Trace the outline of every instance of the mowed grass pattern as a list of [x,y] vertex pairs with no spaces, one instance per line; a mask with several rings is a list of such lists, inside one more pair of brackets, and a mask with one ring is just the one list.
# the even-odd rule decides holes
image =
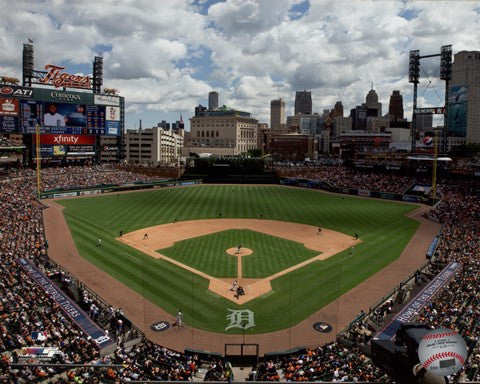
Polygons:
[[238,277],[237,257],[227,254],[225,250],[241,245],[245,248],[253,249],[253,254],[242,257],[242,276],[246,278],[256,278],[267,277],[313,257],[321,253],[306,248],[300,243],[250,230],[240,230],[232,229],[185,240],[176,243],[171,247],[158,250],[158,252],[192,267],[211,276],[222,278]]
[[[78,250],[82,256],[173,315],[182,307],[186,323],[197,328],[223,333],[226,326],[227,308],[247,308],[255,312],[255,334],[287,328],[299,322],[397,259],[419,225],[417,221],[407,218],[406,214],[416,208],[416,205],[324,193],[319,191],[279,186],[204,186],[169,188],[133,193],[104,195],[85,198],[61,200],[57,201],[66,207],[64,212]],[[218,218],[220,212],[223,218],[262,218],[320,226],[351,235],[358,233],[363,243],[356,246],[354,256],[344,251],[324,261],[312,263],[272,282],[273,292],[240,306],[226,299],[218,297],[209,292],[207,280],[173,265],[167,261],[154,259],[115,240],[121,229],[125,233],[142,228],[175,221]],[[101,248],[95,245],[99,236],[103,241]],[[242,333],[233,328],[227,333]]]

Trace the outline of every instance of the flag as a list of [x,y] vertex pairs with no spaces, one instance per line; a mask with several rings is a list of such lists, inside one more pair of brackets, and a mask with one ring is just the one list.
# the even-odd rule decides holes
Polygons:
[[28,42],[32,44],[33,44],[33,39],[32,41],[29,37],[28,40]]

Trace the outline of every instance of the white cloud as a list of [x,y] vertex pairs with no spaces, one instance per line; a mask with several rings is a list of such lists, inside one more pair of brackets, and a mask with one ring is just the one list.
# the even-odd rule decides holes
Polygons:
[[[420,49],[422,54],[438,53],[442,45],[453,44],[453,51],[480,49],[480,18],[478,2],[462,1],[431,1],[311,0],[308,12],[292,18],[292,7],[302,0],[226,0],[212,5],[204,12],[208,2],[188,0],[157,1],[153,0],[90,0],[79,2],[52,0],[34,2],[24,1],[3,2],[0,17],[0,69],[2,74],[20,76],[21,68],[22,45],[29,37],[35,41],[35,59],[38,70],[47,62],[76,64],[74,72],[90,73],[92,61],[98,46],[112,47],[104,53],[105,85],[120,88],[127,101],[127,122],[130,111],[137,116],[144,111],[158,111],[159,121],[163,113],[183,112],[185,121],[196,105],[205,103],[209,89],[217,90],[223,103],[250,112],[261,121],[269,121],[270,100],[279,97],[286,98],[287,113],[292,113],[295,89],[311,89],[315,111],[332,108],[335,101],[342,100],[346,112],[364,101],[372,82],[386,113],[390,95],[394,89],[399,89],[404,97],[406,115],[411,116],[412,87],[407,78],[409,50]],[[438,59],[422,60],[422,68],[431,76],[438,68]],[[425,104],[439,104],[437,95],[429,91],[423,95]],[[442,82],[433,80],[439,94],[443,95]],[[422,77],[418,93],[428,80]]]

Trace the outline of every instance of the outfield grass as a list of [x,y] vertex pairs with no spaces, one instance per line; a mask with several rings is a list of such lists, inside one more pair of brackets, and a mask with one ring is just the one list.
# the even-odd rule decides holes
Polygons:
[[159,250],[158,252],[192,267],[213,277],[226,278],[238,276],[237,265],[237,257],[225,253],[227,249],[236,247],[240,244],[245,248],[253,249],[253,254],[242,257],[242,278],[258,278],[267,277],[318,255],[319,252],[308,249],[301,243],[249,230],[241,230],[232,229],[177,242],[173,246]]
[[[420,223],[404,216],[414,209],[415,205],[323,193],[319,191],[278,186],[206,186],[170,188],[116,195],[115,194],[57,201],[66,207],[64,212],[78,250],[82,256],[174,315],[180,307],[185,315],[185,322],[195,327],[216,332],[225,332],[227,309],[247,308],[255,312],[255,332],[259,333],[282,329],[296,324],[398,258]],[[115,240],[121,229],[125,233],[150,226],[176,221],[218,218],[221,211],[223,218],[260,218],[287,221],[323,227],[351,235],[358,233],[362,241],[356,248],[353,256],[346,250],[326,260],[312,263],[272,282],[273,292],[239,306],[208,291],[207,280],[160,259],[155,259]],[[99,236],[103,241],[102,247],[96,247]],[[231,329],[227,333],[242,333],[237,329]]]

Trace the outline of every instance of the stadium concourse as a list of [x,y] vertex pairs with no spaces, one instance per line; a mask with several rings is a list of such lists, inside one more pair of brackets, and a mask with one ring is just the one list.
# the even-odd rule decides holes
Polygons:
[[[73,278],[49,260],[42,219],[43,205],[35,199],[35,172],[31,170],[13,169],[2,172],[0,179],[0,256],[2,260],[0,271],[0,350],[1,356],[0,383],[32,383],[37,382],[60,383],[119,383],[130,380],[193,380],[203,366],[203,378],[210,380],[227,379],[224,362],[216,358],[207,361],[162,347],[143,338],[131,347],[129,341],[138,335],[119,308],[114,308],[97,301],[93,293],[83,290],[78,302],[86,311],[118,344],[109,356],[100,357],[94,342],[83,335],[60,310],[58,305],[38,287],[15,262],[20,258],[27,259],[66,289]],[[463,263],[463,271],[453,278],[449,285],[417,316],[417,320],[435,327],[444,326],[456,329],[466,340],[470,355],[463,370],[453,380],[463,382],[480,381],[480,352],[478,338],[480,331],[480,269],[478,228],[480,223],[479,184],[477,180],[451,180],[438,188],[443,201],[427,214],[428,218],[445,224],[431,267],[432,272],[439,271],[449,261],[454,260]],[[251,379],[273,381],[369,381],[390,382],[362,351],[362,345],[344,346],[335,342],[299,353],[268,359],[252,369]],[[134,174],[120,169],[93,166],[87,167],[50,168],[42,171],[46,189],[87,186],[114,183],[119,184],[145,180],[146,176]],[[329,169],[324,166],[309,170],[306,176],[303,170],[289,171],[291,176],[327,179],[333,185],[400,193],[415,179],[403,176],[364,174],[336,165]],[[21,348],[31,346],[55,346],[60,348],[54,362],[61,363],[87,363],[98,366],[114,364],[122,367],[101,369],[85,368],[73,369],[46,367],[28,368],[9,365],[18,360]]]

